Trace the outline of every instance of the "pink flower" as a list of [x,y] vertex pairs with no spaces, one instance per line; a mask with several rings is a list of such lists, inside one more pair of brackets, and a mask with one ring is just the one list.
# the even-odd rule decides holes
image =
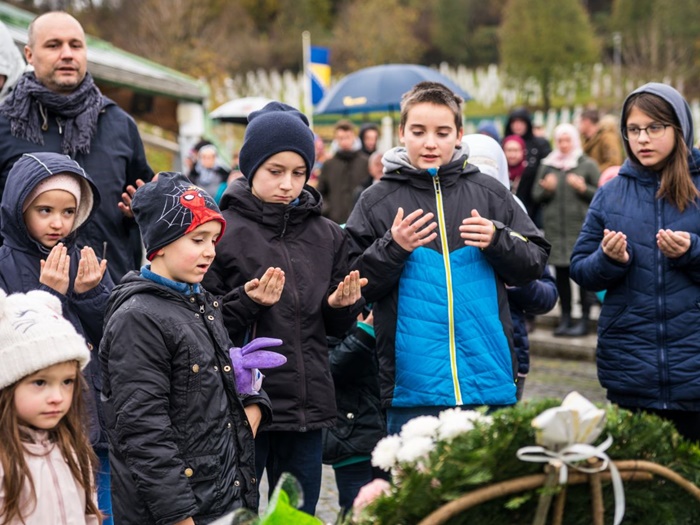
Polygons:
[[390,495],[391,484],[384,479],[378,478],[372,481],[361,488],[353,503],[353,514],[356,521],[359,517],[359,513],[369,504],[382,495]]

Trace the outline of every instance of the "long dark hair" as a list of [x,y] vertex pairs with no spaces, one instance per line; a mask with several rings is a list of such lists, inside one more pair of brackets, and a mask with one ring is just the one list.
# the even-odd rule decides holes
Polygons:
[[[630,97],[624,109],[623,122],[625,126],[630,110],[635,107],[656,121],[672,128],[675,139],[675,147],[661,168],[660,186],[656,196],[665,199],[682,211],[695,200],[699,193],[692,180],[688,160],[689,150],[685,142],[683,132],[678,119],[670,104],[660,97],[651,93],[641,92]],[[628,151],[629,155],[635,162],[640,163],[629,148]]]
[[[1,486],[4,497],[4,505],[0,510],[0,525],[7,525],[17,518],[23,523],[31,509],[21,507],[21,495],[26,482],[30,489],[32,506],[36,505],[36,493],[33,480],[25,458],[26,450],[22,444],[28,439],[20,427],[15,407],[14,396],[19,381],[0,390],[0,462],[4,473]],[[71,407],[55,428],[48,431],[50,440],[56,443],[68,465],[72,475],[85,492],[86,506],[86,514],[97,516],[98,522],[102,524],[102,515],[93,500],[93,495],[95,491],[94,478],[97,460],[84,430],[87,424],[87,418],[82,397],[86,387],[82,374],[78,369]]]

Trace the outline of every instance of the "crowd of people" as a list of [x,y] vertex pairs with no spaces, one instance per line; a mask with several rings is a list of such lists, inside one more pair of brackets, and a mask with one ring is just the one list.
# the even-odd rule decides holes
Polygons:
[[[267,475],[271,492],[284,472],[293,474],[303,489],[302,511],[314,515],[319,495],[323,462],[334,466],[341,508],[348,510],[362,485],[385,475],[371,464],[371,451],[382,436],[399,432],[406,421],[454,407],[500,409],[522,400],[529,363],[528,321],[560,304],[562,318],[554,336],[586,335],[595,292],[605,291],[598,323],[598,371],[609,400],[633,411],[652,412],[672,421],[685,439],[700,440],[700,342],[695,332],[700,288],[700,151],[695,149],[691,111],[680,93],[666,84],[649,83],[633,91],[624,102],[618,132],[595,109],[582,112],[577,127],[563,123],[554,130],[553,145],[536,133],[529,113],[521,107],[510,112],[502,136],[491,122],[469,136],[464,133],[462,100],[443,84],[422,81],[402,96],[398,147],[377,152],[379,128],[343,120],[335,126],[333,154],[329,155],[301,112],[277,101],[250,115],[243,144],[229,170],[220,160],[215,145],[202,142],[192,150],[187,173],[151,172],[134,120],[100,92],[87,70],[86,39],[80,23],[65,12],[49,12],[31,22],[24,56],[33,69],[12,77],[0,70],[5,98],[0,107],[0,361],[0,524],[44,524],[60,514],[66,523],[207,524],[239,508],[258,510],[260,477]],[[581,319],[572,318],[572,280],[580,286]]]

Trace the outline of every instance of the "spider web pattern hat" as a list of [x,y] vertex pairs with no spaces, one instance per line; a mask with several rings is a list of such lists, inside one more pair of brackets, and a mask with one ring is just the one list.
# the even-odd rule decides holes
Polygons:
[[203,224],[213,220],[221,223],[222,229],[218,239],[223,238],[226,222],[213,198],[205,191],[195,185],[183,174],[174,172],[162,172],[157,175],[157,179],[140,187],[133,196],[132,209],[136,221],[140,229],[148,261],[152,260],[158,250],[170,244]]

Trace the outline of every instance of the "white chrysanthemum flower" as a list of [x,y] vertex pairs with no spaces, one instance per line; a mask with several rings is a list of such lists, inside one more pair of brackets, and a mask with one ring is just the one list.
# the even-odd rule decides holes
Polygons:
[[438,426],[439,428],[440,422],[436,416],[419,416],[410,420],[402,426],[400,434],[404,440],[412,439],[418,437],[435,437]]
[[491,418],[473,410],[464,411],[459,408],[452,408],[441,412],[439,415],[440,424],[437,430],[439,439],[450,441],[459,435],[471,431],[474,427],[474,422],[478,421],[490,424]]
[[372,453],[372,457],[371,461],[372,465],[388,472],[397,462],[397,454],[402,445],[402,439],[397,435],[390,435],[380,440],[376,445]]
[[396,457],[399,462],[404,463],[414,463],[421,459],[426,458],[435,446],[435,444],[432,438],[424,436],[420,436],[404,440],[402,445],[398,452]]

